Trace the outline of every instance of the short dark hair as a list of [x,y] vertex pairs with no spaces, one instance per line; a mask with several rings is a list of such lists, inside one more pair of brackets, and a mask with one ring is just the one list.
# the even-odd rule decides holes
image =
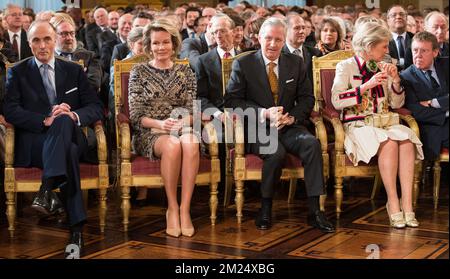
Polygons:
[[198,27],[199,25],[200,20],[205,19],[203,18],[207,18],[203,16],[200,16],[196,18],[194,22],[194,27]]
[[152,21],[153,21],[154,17],[150,14],[145,12],[141,12],[137,13],[133,18],[133,22],[136,18],[143,18],[148,19]]
[[229,14],[228,16],[232,19],[234,23],[234,27],[242,26],[242,28],[245,24],[245,22],[240,16],[233,14]]
[[199,16],[201,16],[201,14],[202,14],[200,9],[196,7],[190,7],[186,9],[185,17],[187,18],[188,11],[189,12],[198,12]]
[[431,33],[426,31],[422,31],[415,34],[412,40],[414,43],[414,41],[425,42],[431,42],[432,44],[432,49],[434,50],[439,49],[440,46],[435,35]]

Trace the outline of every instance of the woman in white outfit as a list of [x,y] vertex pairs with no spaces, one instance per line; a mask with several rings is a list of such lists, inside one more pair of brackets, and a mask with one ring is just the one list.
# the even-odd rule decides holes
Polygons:
[[[389,108],[399,108],[404,105],[405,93],[400,84],[400,78],[395,65],[382,62],[385,55],[388,51],[388,45],[391,35],[388,29],[377,23],[368,22],[359,26],[352,40],[352,45],[356,55],[337,64],[335,77],[332,89],[332,103],[337,110],[341,110],[341,119],[344,123],[345,137],[344,145],[346,153],[355,166],[361,161],[368,164],[373,156],[378,156],[378,166],[386,191],[388,200],[386,206],[391,226],[396,228],[417,227],[419,224],[415,217],[412,205],[412,194],[414,170],[414,163],[416,158],[423,159],[422,143],[411,129],[393,121],[390,126],[378,127],[372,123],[373,117],[388,112]],[[397,174],[400,178],[401,190],[401,205],[397,193]]]

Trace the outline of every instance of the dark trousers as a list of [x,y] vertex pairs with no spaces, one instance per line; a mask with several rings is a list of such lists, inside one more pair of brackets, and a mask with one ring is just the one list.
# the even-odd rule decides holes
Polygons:
[[321,147],[319,142],[304,126],[294,126],[292,127],[287,127],[283,129],[270,138],[270,141],[278,141],[277,146],[268,154],[261,154],[261,147],[268,146],[270,143],[262,143],[257,141],[257,143],[251,143],[247,145],[248,151],[259,156],[263,161],[262,177],[261,182],[261,190],[262,198],[272,198],[274,193],[274,186],[278,184],[280,179],[282,169],[285,159],[287,153],[290,153],[300,158],[304,167],[304,172],[307,197],[318,196],[324,194],[323,169],[323,165],[321,153]]
[[[54,120],[53,124],[48,129],[45,133],[37,135],[33,143],[31,159],[31,167],[37,167],[43,169],[43,181],[49,178],[58,177],[62,176],[66,178],[66,183],[60,189],[67,212],[70,225],[74,225],[86,220],[86,214],[83,202],[80,181],[79,159],[87,149],[87,141],[82,131],[69,116],[60,116]],[[52,185],[53,189],[61,185]]]

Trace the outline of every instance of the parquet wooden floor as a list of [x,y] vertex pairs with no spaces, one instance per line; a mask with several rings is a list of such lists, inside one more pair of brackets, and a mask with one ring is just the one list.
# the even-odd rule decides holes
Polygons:
[[[102,236],[99,230],[95,199],[90,199],[88,206],[88,223],[85,229],[85,259],[92,259],[269,259],[278,258],[285,259],[363,259],[375,254],[383,259],[449,259],[449,235],[448,183],[448,169],[443,168],[443,175],[439,208],[435,211],[433,207],[431,189],[422,189],[416,212],[417,217],[421,224],[419,228],[394,229],[389,227],[385,204],[386,197],[382,190],[376,200],[369,200],[372,183],[371,179],[362,179],[345,181],[343,211],[340,220],[336,219],[333,191],[330,187],[326,205],[326,214],[337,227],[337,232],[330,234],[325,234],[306,225],[307,208],[304,187],[299,186],[294,204],[287,204],[287,185],[277,188],[273,209],[273,228],[266,231],[257,231],[253,222],[259,206],[257,185],[247,187],[243,223],[239,226],[236,221],[234,204],[227,208],[219,207],[217,225],[212,227],[209,220],[208,187],[196,187],[192,204],[192,217],[197,233],[191,238],[185,237],[175,238],[165,235],[165,198],[163,189],[153,189],[149,191],[149,205],[142,208],[132,208],[130,219],[129,232],[125,234],[122,227],[119,195],[117,189],[112,189],[109,193],[106,230]],[[9,239],[4,213],[0,219],[0,258],[28,259],[33,258],[62,258],[68,236],[68,231],[63,222],[55,218],[44,218],[36,214],[29,206],[25,206],[17,220],[16,238]]]

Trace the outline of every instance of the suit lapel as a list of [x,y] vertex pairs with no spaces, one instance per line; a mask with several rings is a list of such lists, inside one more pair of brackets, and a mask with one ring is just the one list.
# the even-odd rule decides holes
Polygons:
[[39,97],[40,98],[50,107],[50,103],[42,80],[42,77],[36,63],[34,58],[30,58],[28,62],[28,66],[30,70],[30,77],[31,77],[29,81],[31,85],[32,86],[30,87],[35,89]]
[[430,80],[429,82],[428,80],[420,70],[415,66],[413,66],[414,73],[417,79],[421,80],[422,82],[422,83],[426,84],[427,88],[431,88]]
[[310,53],[309,52],[307,48],[303,45],[302,48],[303,57],[303,61],[306,67],[307,65],[308,67],[307,63],[309,63],[306,61],[311,61]]
[[436,74],[437,73],[441,90],[438,92],[443,92],[448,94],[448,92],[446,92],[448,87],[446,78],[445,74],[449,74],[446,71],[446,69],[443,69],[442,64],[437,61],[435,63]]
[[58,103],[61,103],[64,96],[64,83],[66,79],[67,73],[64,68],[63,66],[62,68],[61,62],[57,59],[55,59],[55,82],[57,97]]
[[256,54],[257,59],[259,64],[258,70],[263,68],[263,72],[260,74],[254,76],[260,79],[260,83],[262,84],[264,89],[265,89],[262,94],[262,97],[266,98],[266,102],[263,103],[271,104],[269,107],[276,105],[273,99],[273,96],[271,91],[266,68],[262,54],[261,50],[259,50]]
[[398,51],[397,48],[396,42],[392,39],[391,41],[390,39],[389,46],[391,54],[393,54],[392,57],[398,59],[399,57]]

